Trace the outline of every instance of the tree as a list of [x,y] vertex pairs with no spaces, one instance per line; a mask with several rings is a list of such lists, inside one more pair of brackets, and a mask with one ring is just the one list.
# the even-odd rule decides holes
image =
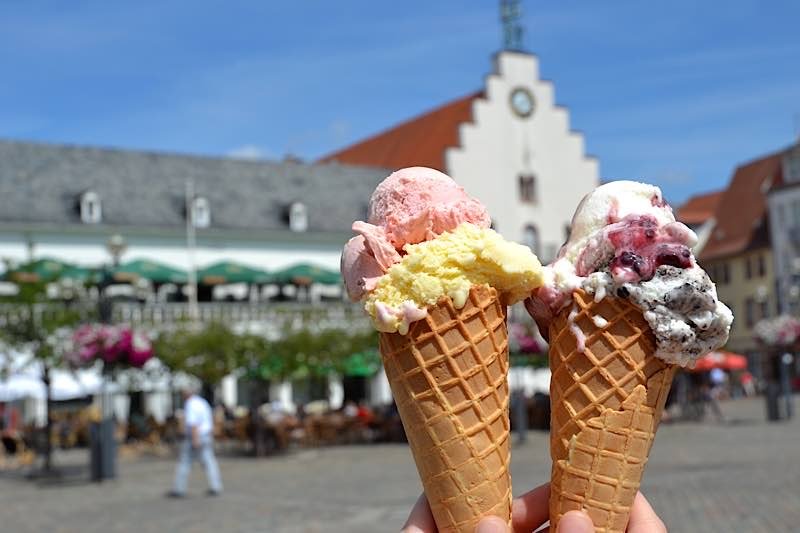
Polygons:
[[6,343],[17,350],[31,354],[31,362],[39,361],[42,366],[42,378],[46,392],[46,418],[44,458],[42,473],[46,475],[53,473],[51,432],[52,428],[51,409],[51,370],[65,363],[64,355],[68,347],[72,329],[87,312],[82,312],[63,303],[51,302],[46,299],[46,288],[44,283],[25,283],[19,285],[19,294],[5,300],[15,304],[6,318],[6,325],[0,332]]
[[238,336],[225,325],[220,322],[200,325],[185,325],[175,330],[161,333],[154,344],[155,354],[172,373],[183,372],[196,377],[202,382],[204,395],[213,404],[213,389],[227,375],[239,367],[237,346]]

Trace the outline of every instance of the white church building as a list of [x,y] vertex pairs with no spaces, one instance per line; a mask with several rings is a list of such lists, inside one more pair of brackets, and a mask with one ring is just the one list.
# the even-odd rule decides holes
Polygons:
[[494,56],[494,71],[486,77],[483,88],[467,96],[457,99],[350,146],[323,157],[321,161],[396,169],[409,166],[427,166],[445,172],[486,205],[493,219],[495,229],[509,239],[528,244],[544,263],[551,261],[568,234],[572,212],[582,197],[599,185],[599,165],[596,158],[586,155],[583,135],[571,128],[568,109],[556,103],[554,83],[540,79],[538,58],[531,54],[513,51],[502,51]]

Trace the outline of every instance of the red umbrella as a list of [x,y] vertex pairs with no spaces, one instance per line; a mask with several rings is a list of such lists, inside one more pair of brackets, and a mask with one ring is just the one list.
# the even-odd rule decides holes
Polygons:
[[708,371],[714,368],[720,368],[726,370],[746,370],[748,365],[746,356],[741,355],[730,352],[718,351],[713,351],[698,359],[693,371],[698,372]]

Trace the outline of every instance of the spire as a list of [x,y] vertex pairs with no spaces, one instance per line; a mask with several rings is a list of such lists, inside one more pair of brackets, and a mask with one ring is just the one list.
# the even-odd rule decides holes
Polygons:
[[523,38],[524,30],[521,23],[522,12],[521,14],[520,0],[500,0],[500,17],[503,28],[503,50],[523,51]]

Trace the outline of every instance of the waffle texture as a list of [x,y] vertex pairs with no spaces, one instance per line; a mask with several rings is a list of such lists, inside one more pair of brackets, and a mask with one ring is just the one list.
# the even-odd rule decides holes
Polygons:
[[[550,325],[551,407],[551,455],[553,463],[551,478],[550,519],[553,531],[562,515],[571,510],[585,510],[591,517],[599,533],[625,532],[630,512],[656,432],[676,368],[654,356],[656,341],[640,310],[625,299],[605,298],[598,303],[583,291],[575,291],[573,307],[562,310]],[[580,351],[578,339],[584,337],[584,349]]]
[[508,343],[505,307],[494,288],[484,286],[474,286],[463,309],[456,309],[449,298],[440,300],[437,305],[429,308],[427,318],[412,324],[408,334],[380,333],[380,347],[386,372],[439,533],[472,533],[482,516],[496,515],[510,523],[511,495],[508,402]]

